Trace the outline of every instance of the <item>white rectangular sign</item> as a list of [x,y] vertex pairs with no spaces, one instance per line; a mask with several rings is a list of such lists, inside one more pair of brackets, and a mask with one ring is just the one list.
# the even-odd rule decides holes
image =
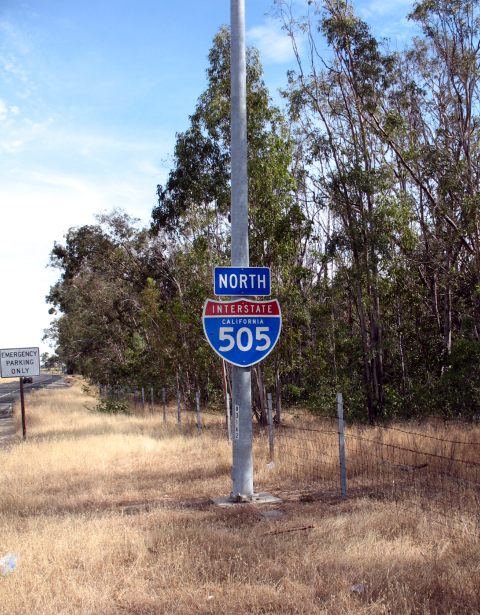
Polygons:
[[6,378],[30,376],[40,376],[40,357],[39,348],[33,347],[31,348],[18,348],[0,349],[0,374],[2,378]]

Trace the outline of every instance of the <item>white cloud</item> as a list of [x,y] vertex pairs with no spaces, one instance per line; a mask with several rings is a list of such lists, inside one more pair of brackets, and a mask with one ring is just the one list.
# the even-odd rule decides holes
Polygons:
[[139,160],[136,165],[137,170],[141,173],[151,177],[158,181],[160,177],[165,174],[165,166],[152,163],[152,161],[147,159]]
[[382,17],[403,9],[410,11],[413,7],[413,0],[371,0],[367,5],[360,10],[360,14],[365,17]]
[[119,170],[117,175],[98,180],[72,173],[63,173],[50,169],[39,169],[26,173],[24,168],[11,169],[8,182],[0,181],[0,198],[2,217],[0,228],[0,268],[4,290],[5,300],[0,302],[0,347],[15,347],[39,345],[47,349],[41,342],[43,330],[49,326],[52,317],[48,313],[45,297],[50,287],[58,277],[58,272],[46,268],[54,241],[62,242],[65,234],[71,227],[95,223],[94,215],[120,206],[131,215],[139,218],[148,223],[151,210],[155,203],[155,182],[149,177],[128,177]]
[[262,62],[273,64],[278,63],[280,64],[289,62],[294,59],[294,55],[290,38],[281,28],[279,24],[276,20],[268,19],[264,25],[251,28],[247,33],[248,38],[260,51]]
[[22,150],[24,146],[24,141],[20,139],[7,139],[0,141],[0,152],[3,152],[7,154],[16,154]]
[[6,122],[6,120],[17,116],[20,114],[20,109],[17,105],[8,106],[6,102],[0,98],[0,122]]
[[7,77],[17,79],[21,82],[25,84],[29,83],[29,76],[27,71],[23,68],[18,60],[11,57],[8,61],[3,63],[3,71]]
[[3,17],[0,21],[0,32],[5,40],[8,42],[9,46],[14,48],[23,55],[25,55],[31,52],[31,47],[27,33],[22,32],[18,26],[11,21]]
[[1,99],[0,100],[0,122],[1,122],[5,121],[8,115],[8,111],[6,103]]
[[0,19],[0,78],[3,77],[4,85],[12,85],[16,91],[16,95],[24,99],[29,97],[32,93],[31,87],[32,81],[30,71],[28,67],[30,63],[32,51],[28,40],[32,35],[21,32],[19,28],[9,21]]
[[376,36],[389,39],[395,49],[397,45],[400,49],[411,39],[418,29],[417,25],[413,22],[407,19],[407,15],[413,10],[413,0],[390,0],[387,2],[384,0],[369,0],[357,9],[360,17],[368,22]]
[[47,137],[49,128],[53,123],[53,118],[48,118],[42,121],[36,122],[28,118],[23,118],[22,121],[17,121],[20,114],[19,108],[15,106],[8,107],[3,101],[0,101],[0,122],[4,121],[3,134],[0,138],[0,153],[9,154],[18,154],[26,145],[36,141],[44,141]]

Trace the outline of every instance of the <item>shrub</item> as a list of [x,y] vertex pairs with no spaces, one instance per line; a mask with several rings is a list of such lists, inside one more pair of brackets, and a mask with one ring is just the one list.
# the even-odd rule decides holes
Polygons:
[[98,412],[109,414],[130,414],[129,402],[125,400],[117,400],[110,398],[106,398],[100,400],[95,409]]

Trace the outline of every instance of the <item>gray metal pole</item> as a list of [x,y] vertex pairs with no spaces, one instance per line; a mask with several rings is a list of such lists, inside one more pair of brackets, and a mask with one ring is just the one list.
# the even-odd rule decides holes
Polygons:
[[345,449],[344,426],[343,407],[343,398],[342,393],[337,393],[337,406],[338,426],[339,448],[340,481],[341,483],[341,492],[342,498],[346,498],[347,496],[346,464]]
[[181,423],[181,401],[180,390],[181,389],[177,388],[177,424],[180,425]]
[[162,388],[162,394],[163,412],[163,420],[165,423],[167,419],[166,414],[166,392],[165,388]]
[[270,458],[270,462],[274,462],[274,440],[273,421],[272,394],[268,393],[267,399],[268,419],[269,448]]
[[145,391],[143,386],[142,385],[141,392],[142,405],[142,409],[143,415],[145,412]]
[[[232,267],[249,267],[248,215],[247,131],[246,86],[245,19],[245,0],[231,0],[231,207]],[[237,500],[250,499],[253,495],[252,418],[251,391],[251,368],[232,367],[232,391],[235,422],[234,430],[232,474],[232,499]]]
[[152,386],[150,389],[151,396],[150,394],[150,408],[152,414],[154,411],[154,390]]

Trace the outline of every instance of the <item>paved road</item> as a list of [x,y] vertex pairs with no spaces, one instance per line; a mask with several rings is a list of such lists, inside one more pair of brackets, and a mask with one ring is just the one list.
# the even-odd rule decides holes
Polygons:
[[[14,423],[12,415],[13,409],[13,404],[20,395],[20,390],[19,379],[5,384],[0,384],[0,445],[10,439],[15,433]],[[33,377],[33,383],[29,384],[24,384],[24,390],[27,395],[30,390],[48,387],[63,387],[64,385],[62,376],[56,375],[46,375],[44,376]]]

